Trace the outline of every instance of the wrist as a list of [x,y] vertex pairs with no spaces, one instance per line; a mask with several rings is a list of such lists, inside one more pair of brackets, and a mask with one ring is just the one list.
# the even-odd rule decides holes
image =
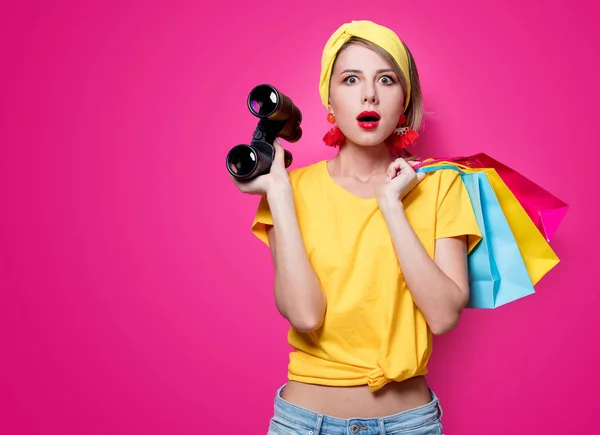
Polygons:
[[265,192],[267,199],[271,200],[272,198],[275,199],[282,197],[287,197],[292,196],[293,193],[291,185],[288,180],[273,180],[267,187]]
[[393,197],[386,195],[377,198],[378,203],[379,207],[383,213],[404,213],[404,206],[401,200],[397,197]]
[[274,184],[267,191],[266,196],[272,216],[274,224],[280,228],[284,228],[289,234],[293,234],[297,227],[298,226],[294,224],[296,219],[296,210],[294,200],[293,189],[289,183],[282,182]]

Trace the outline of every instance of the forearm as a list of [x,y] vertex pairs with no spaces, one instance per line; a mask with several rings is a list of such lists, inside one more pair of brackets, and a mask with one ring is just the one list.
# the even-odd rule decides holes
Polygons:
[[268,199],[273,219],[272,249],[275,268],[275,301],[280,312],[292,325],[296,330],[305,332],[313,330],[321,326],[325,311],[326,301],[318,279],[309,261],[298,224],[291,187],[287,186],[279,186],[268,193]]
[[404,211],[404,207],[400,201],[391,201],[384,204],[381,208],[387,223],[396,254],[404,277],[415,304],[423,314],[434,334],[442,334],[454,328],[466,303],[465,292],[447,275],[440,268],[427,252],[408,221]]

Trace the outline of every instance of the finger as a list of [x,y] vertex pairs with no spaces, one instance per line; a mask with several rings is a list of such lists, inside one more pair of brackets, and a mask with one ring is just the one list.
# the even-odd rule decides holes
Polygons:
[[397,174],[403,171],[406,173],[407,172],[414,172],[408,162],[402,158],[397,158],[390,166],[388,169],[390,172],[390,178],[394,178]]
[[239,180],[235,177],[233,175],[229,174],[230,179],[231,179],[234,184],[235,185],[239,188],[241,184]]
[[261,180],[258,178],[245,183],[240,183],[239,189],[244,193],[249,194],[255,194],[265,191],[263,190]]
[[400,158],[395,161],[398,163],[398,169],[401,171],[405,169],[412,169],[412,167],[405,159],[401,158]]
[[398,161],[398,159],[397,159],[391,163],[388,167],[386,172],[389,179],[390,178],[391,179],[395,177],[400,169],[400,165]]
[[231,175],[229,175],[234,184],[241,192],[246,193],[253,190],[255,187],[256,182],[257,184],[257,180],[243,181],[237,178],[230,174]]
[[283,165],[284,163],[284,154],[285,152],[278,139],[279,138],[276,138],[273,143],[275,150],[275,154],[274,161],[279,164]]
[[418,172],[416,173],[417,181],[420,182],[425,178],[427,174],[424,172]]
[[411,167],[414,167],[422,163],[419,161],[410,161],[408,162]]

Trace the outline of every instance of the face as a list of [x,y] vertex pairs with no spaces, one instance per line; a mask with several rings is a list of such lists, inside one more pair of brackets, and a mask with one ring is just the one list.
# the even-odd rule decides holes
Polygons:
[[330,98],[329,111],[335,115],[336,123],[349,141],[357,145],[366,146],[374,146],[383,143],[396,127],[399,119],[403,112],[404,94],[399,80],[388,63],[378,54],[363,45],[352,44],[339,54],[334,67],[330,81]]

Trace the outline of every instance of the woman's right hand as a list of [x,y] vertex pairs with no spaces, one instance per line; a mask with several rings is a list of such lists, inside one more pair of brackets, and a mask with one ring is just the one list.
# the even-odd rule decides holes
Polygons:
[[277,138],[274,141],[275,155],[269,172],[249,181],[241,181],[230,175],[235,185],[244,193],[262,195],[268,194],[270,190],[282,187],[286,188],[290,186],[289,176],[285,166],[284,157],[284,150]]

